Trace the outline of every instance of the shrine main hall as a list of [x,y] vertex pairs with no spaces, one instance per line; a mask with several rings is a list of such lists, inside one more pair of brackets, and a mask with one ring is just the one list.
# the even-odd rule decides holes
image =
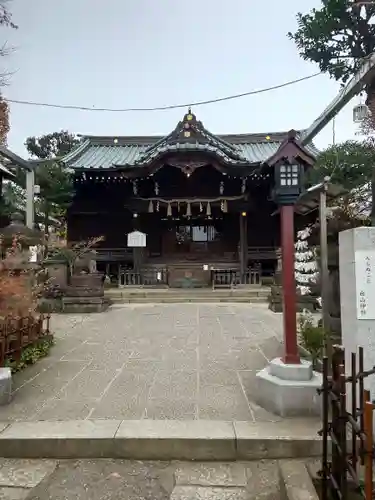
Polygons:
[[[263,134],[243,134],[215,135],[206,129],[190,109],[170,134],[164,137],[117,137],[83,136],[79,145],[61,160],[74,172],[75,196],[67,214],[68,242],[79,242],[95,237],[103,237],[97,248],[97,269],[106,274],[115,286],[142,285],[180,287],[202,287],[217,284],[259,284],[263,278],[272,276],[276,268],[277,250],[280,246],[280,223],[277,207],[272,198],[273,170],[268,163],[284,143],[298,138],[299,133],[294,131]],[[311,144],[305,149],[313,158],[318,152]]]

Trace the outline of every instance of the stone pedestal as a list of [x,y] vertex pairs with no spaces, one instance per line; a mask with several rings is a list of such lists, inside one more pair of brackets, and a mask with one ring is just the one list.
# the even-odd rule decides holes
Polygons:
[[103,275],[99,273],[90,274],[72,275],[70,279],[70,286],[68,287],[67,296],[86,296],[99,297],[104,295]]
[[[276,285],[272,285],[270,295],[269,293],[268,299],[269,309],[274,312],[279,313],[283,312],[283,305],[282,286]],[[296,306],[297,312],[301,313],[306,310],[312,313],[316,311],[317,307],[317,301],[315,297],[308,295],[304,296],[297,292],[296,301]]]
[[[341,299],[341,312],[342,344],[345,349],[346,373],[350,373],[351,353],[358,352],[358,346],[364,347],[364,369],[368,370],[375,365],[375,227],[359,227],[341,232],[339,236],[340,293]],[[370,376],[364,379],[366,389],[371,390],[371,397],[375,399],[375,376]]]
[[312,363],[303,359],[300,364],[285,364],[279,357],[270,362],[268,366],[257,373],[256,380],[256,400],[258,404],[267,410],[283,417],[320,415],[321,409],[321,399],[316,390],[322,385],[322,375],[313,371]]
[[90,274],[72,275],[70,285],[67,290],[66,296],[62,297],[62,313],[79,313],[104,312],[110,307],[110,300],[104,296],[104,287],[102,278],[103,276],[98,273],[94,273]]
[[3,405],[10,403],[12,396],[12,380],[11,369],[9,368],[0,368],[0,406]]
[[111,303],[109,299],[105,297],[63,297],[61,303],[62,301],[62,308],[60,312],[70,314],[78,313],[82,314],[91,313],[99,313],[107,311]]
[[62,291],[66,290],[68,283],[68,267],[66,262],[58,260],[48,259],[50,260],[46,260],[44,264],[46,268],[48,273],[48,277],[50,280],[51,287],[54,288],[56,287]]

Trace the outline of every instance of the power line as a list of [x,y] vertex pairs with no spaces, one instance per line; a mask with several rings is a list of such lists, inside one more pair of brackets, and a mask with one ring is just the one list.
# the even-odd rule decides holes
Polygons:
[[22,100],[10,99],[3,99],[9,103],[18,104],[41,107],[87,111],[116,112],[139,112],[162,111],[181,108],[196,107],[240,98],[252,95],[263,93],[282,88],[304,81],[311,79],[323,73],[319,72],[307,76],[270,87],[260,89],[239,94],[232,95],[219,98],[202,101],[193,102],[181,104],[147,108],[102,108],[72,105],[55,104]]

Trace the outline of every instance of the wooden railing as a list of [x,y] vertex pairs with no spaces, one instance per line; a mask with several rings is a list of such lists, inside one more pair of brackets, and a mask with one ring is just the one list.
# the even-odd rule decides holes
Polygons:
[[212,272],[212,288],[234,288],[239,285],[261,285],[261,273],[259,269],[248,269],[241,277],[241,272],[237,269],[214,269]]
[[133,254],[132,248],[96,248],[96,260],[101,262],[106,261],[112,262],[124,260],[129,260],[132,256],[132,252]]
[[276,247],[268,246],[261,246],[257,247],[253,246],[249,246],[248,249],[248,258],[256,260],[261,259],[259,260],[275,259],[277,258],[276,251],[277,253],[277,249]]
[[50,335],[50,315],[44,315],[42,314],[36,317],[30,316],[18,318],[7,317],[0,322],[0,367],[4,366],[6,358],[17,362],[20,358],[23,349],[36,343],[42,338]]
[[133,270],[128,270],[120,271],[119,278],[119,287],[134,286],[147,286],[168,285],[168,272],[166,268],[150,268],[137,272]]

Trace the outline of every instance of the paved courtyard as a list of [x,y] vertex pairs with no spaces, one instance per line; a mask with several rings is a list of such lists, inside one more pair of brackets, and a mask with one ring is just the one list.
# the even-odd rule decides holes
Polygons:
[[116,307],[106,313],[95,315],[61,315],[52,317],[52,328],[56,336],[56,343],[49,356],[14,377],[14,397],[12,403],[0,409],[0,420],[54,420],[77,419],[199,419],[276,421],[280,419],[257,406],[254,400],[254,379],[257,371],[263,368],[269,359],[281,354],[281,331],[282,317],[269,311],[265,305],[227,304],[158,304],[154,305],[131,305]]
[[[268,500],[277,500],[282,497],[280,487],[279,469],[285,463],[272,460],[228,463],[218,462],[155,462],[101,459],[97,460],[10,460],[0,459],[0,499],[5,500],[65,500],[69,499],[90,500],[114,499],[119,500],[195,500],[199,499],[212,500],[253,500],[257,499]],[[290,467],[301,467],[305,462],[287,461]]]
[[[65,500],[69,499],[90,500],[103,500],[112,498],[118,500],[194,500],[199,499],[214,500],[277,500],[282,497],[280,487],[279,469],[285,463],[272,460],[249,462],[176,462],[113,460],[18,460],[0,459],[0,499],[5,500]],[[287,461],[292,468],[303,466],[305,462]]]

